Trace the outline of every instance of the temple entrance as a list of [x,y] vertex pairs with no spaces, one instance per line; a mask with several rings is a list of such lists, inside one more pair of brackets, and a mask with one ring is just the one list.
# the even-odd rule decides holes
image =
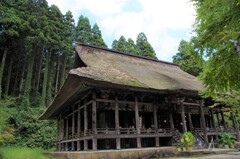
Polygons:
[[161,114],[158,114],[157,118],[158,122],[157,120],[158,124],[158,128],[170,128],[169,115],[166,111],[166,113],[161,112]]
[[173,113],[173,117],[174,127],[181,132],[183,132],[183,125],[182,127],[183,122],[182,124],[181,114],[177,113]]
[[131,111],[119,111],[119,124],[121,128],[136,128],[135,117],[135,112]]
[[143,128],[149,129],[147,128],[152,128],[154,127],[153,114],[152,112],[140,112],[139,115],[140,124],[140,128],[141,128],[145,129]]
[[192,114],[192,123],[194,128],[201,128],[200,119],[200,115],[198,114]]

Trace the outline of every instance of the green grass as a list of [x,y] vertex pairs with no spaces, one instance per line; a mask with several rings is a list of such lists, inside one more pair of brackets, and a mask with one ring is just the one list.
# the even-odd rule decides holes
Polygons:
[[48,152],[48,151],[38,148],[30,149],[32,148],[27,148],[23,147],[25,148],[9,147],[2,147],[4,148],[0,148],[0,152],[1,150],[3,154],[3,159],[54,159],[56,158],[44,156],[43,152]]

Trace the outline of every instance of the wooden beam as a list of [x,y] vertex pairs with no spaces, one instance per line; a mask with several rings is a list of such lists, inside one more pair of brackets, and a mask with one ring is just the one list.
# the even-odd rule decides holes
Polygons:
[[[96,101],[99,102],[116,103],[115,102],[115,100],[107,99],[101,99],[97,98]],[[124,101],[118,100],[118,103],[125,104],[135,104],[135,102],[133,101]],[[152,103],[144,102],[138,102],[138,104],[145,105],[152,105]]]
[[[117,133],[118,134],[120,134],[119,123],[119,110],[118,101],[118,97],[116,94],[115,99],[115,125]],[[116,147],[117,149],[121,149],[121,145],[120,138],[116,138]]]
[[[136,126],[137,134],[140,134],[140,125],[139,118],[138,103],[138,99],[136,95],[135,96],[135,118]],[[140,148],[141,148],[141,138],[137,138],[137,147]]]
[[93,92],[92,99],[93,100],[92,105],[92,129],[93,133],[92,146],[93,150],[97,150],[97,138],[96,140],[95,136],[97,133],[97,122],[96,124],[97,120],[97,108],[96,104],[97,106],[96,99],[96,94],[97,93]]
[[185,120],[185,111],[183,103],[180,104],[181,110],[181,114],[182,124],[183,132],[187,132],[187,128]]
[[204,142],[208,145],[209,144],[207,135],[206,124],[205,118],[203,110],[204,102],[202,99],[200,102],[200,108],[199,106],[201,119],[202,126],[204,137]]

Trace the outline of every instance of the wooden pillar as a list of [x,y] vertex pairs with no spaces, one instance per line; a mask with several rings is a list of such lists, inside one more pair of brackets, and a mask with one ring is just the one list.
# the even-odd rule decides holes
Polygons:
[[220,117],[219,119],[219,114],[220,113],[216,112],[217,121],[218,123],[218,127],[221,128]]
[[81,149],[80,145],[80,141],[78,139],[77,144],[77,151],[80,151]]
[[[88,117],[87,110],[87,100],[85,97],[84,102],[84,136],[88,135],[87,134],[88,128],[88,119],[87,115]],[[88,150],[88,140],[85,139],[84,142],[84,150]]]
[[190,131],[193,131],[193,126],[191,114],[191,111],[188,105],[187,109],[188,107],[188,120]]
[[[116,94],[115,101],[115,126],[118,136],[120,134],[119,121],[119,108],[118,101],[118,97]],[[120,138],[117,137],[116,140],[116,149],[121,149],[121,145]]]
[[182,101],[180,105],[181,109],[181,114],[182,122],[183,132],[187,132],[187,128],[185,120],[185,111],[183,102]]
[[236,124],[234,118],[233,112],[231,112],[231,116],[233,128],[236,129]]
[[57,142],[56,147],[57,145],[57,151],[60,151],[60,139],[61,131],[60,133],[61,129],[61,115],[60,115],[57,121]]
[[210,112],[211,118],[212,128],[215,129],[216,128],[215,124],[214,115],[211,109]]
[[[174,121],[173,121],[173,112],[172,112],[172,107],[169,109],[169,120],[170,120],[170,127],[172,132],[176,129],[174,128]],[[172,105],[173,106],[173,105]]]
[[199,108],[200,108],[200,113],[202,126],[204,137],[204,142],[208,145],[209,144],[207,136],[207,132],[205,118],[203,110],[204,102],[205,101],[201,100]]
[[69,127],[68,122],[68,115],[66,118],[66,135],[65,133],[66,139],[68,139],[68,125]]
[[81,116],[80,112],[81,114],[80,110],[81,112],[80,107],[80,103],[78,106],[77,117],[78,121],[77,119],[77,136],[80,137],[81,129]]
[[93,150],[97,150],[97,141],[96,137],[97,133],[97,122],[96,124],[97,120],[97,105],[96,98],[96,94],[97,93],[93,92],[92,99],[93,100],[92,105],[92,133],[93,131],[92,146]]
[[68,151],[68,143],[66,141],[65,146],[65,151]]
[[75,150],[74,143],[75,142],[71,142],[71,150],[74,151]]
[[[135,118],[136,126],[137,134],[140,134],[140,127],[139,116],[138,103],[138,99],[136,95],[135,96]],[[137,140],[137,147],[140,148],[141,148],[141,138],[138,137]]]
[[224,117],[224,113],[222,111],[220,112],[223,123],[224,128],[226,131],[227,127],[226,122]]
[[[155,129],[157,134],[158,134],[158,126],[157,115],[157,111],[156,104],[153,104],[153,110],[154,124]],[[155,146],[158,147],[159,147],[159,137],[156,137],[155,140]]]
[[75,128],[75,118],[74,107],[73,105],[73,109],[72,120],[72,138],[74,138]]
[[[80,109],[80,103],[78,106],[77,117],[78,121],[77,119],[77,136],[79,139],[80,135],[81,129],[80,131],[81,127],[81,122]],[[81,147],[80,149],[80,141],[77,141],[77,151],[80,151]]]
[[236,119],[235,115],[233,113],[233,117],[235,122],[237,135],[237,140],[240,141],[240,137],[239,128],[239,124],[237,120]]

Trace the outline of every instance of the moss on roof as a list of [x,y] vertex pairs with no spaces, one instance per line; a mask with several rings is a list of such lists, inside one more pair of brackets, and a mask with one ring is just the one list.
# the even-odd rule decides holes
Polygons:
[[76,49],[77,54],[81,60],[85,63],[87,67],[79,67],[71,70],[69,74],[74,74],[79,76],[101,81],[108,82],[115,84],[138,87],[146,88],[150,88],[162,90],[169,90],[182,89],[200,91],[202,88],[201,82],[195,77],[187,73],[180,69],[179,65],[172,64],[165,62],[153,60],[148,59],[116,52],[104,49],[83,45],[78,45]]

